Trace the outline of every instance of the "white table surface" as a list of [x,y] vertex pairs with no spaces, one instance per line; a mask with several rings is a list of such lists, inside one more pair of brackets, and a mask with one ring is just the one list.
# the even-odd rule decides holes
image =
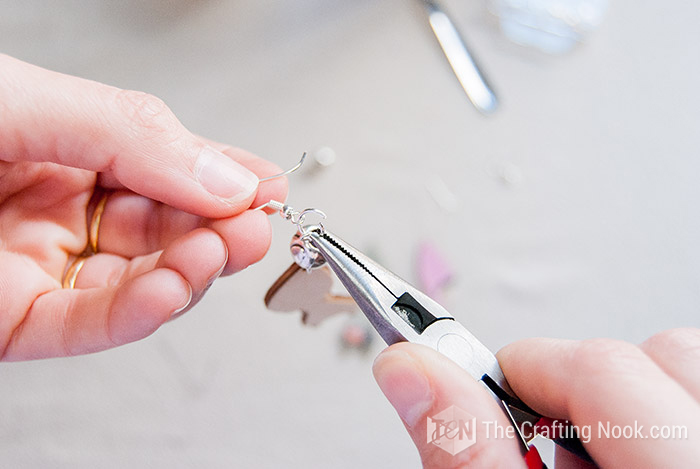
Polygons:
[[[329,146],[338,154],[337,164],[316,176],[292,176],[289,203],[325,209],[333,230],[354,244],[377,253],[384,264],[412,280],[417,243],[428,238],[447,256],[457,275],[446,306],[492,349],[530,335],[576,338],[607,336],[639,342],[660,329],[700,324],[700,92],[700,5],[692,1],[613,1],[602,26],[568,56],[552,57],[508,43],[481,2],[445,1],[501,96],[501,110],[486,119],[472,108],[447,65],[417,2],[396,0],[72,1],[6,0],[0,3],[0,51],[48,68],[159,95],[194,132],[252,150],[286,167],[303,151]],[[345,319],[334,319],[315,329],[302,327],[297,315],[268,312],[261,301],[267,288],[290,262],[287,245],[292,229],[277,218],[272,252],[258,265],[217,283],[196,309],[141,342],[90,356],[0,365],[0,466],[9,468],[228,467],[419,467],[417,452],[371,377],[371,361],[382,346],[377,342],[369,355],[341,354],[336,341]],[[440,177],[461,202],[455,214],[439,209],[425,187],[425,179]]]

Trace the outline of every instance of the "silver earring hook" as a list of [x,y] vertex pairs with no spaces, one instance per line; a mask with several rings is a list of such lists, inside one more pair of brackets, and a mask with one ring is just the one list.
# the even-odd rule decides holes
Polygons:
[[[252,210],[261,210],[267,208],[272,208],[284,218],[296,226],[299,233],[303,238],[308,232],[307,225],[304,225],[305,217],[310,214],[317,214],[321,219],[325,219],[326,215],[323,211],[313,208],[306,209],[300,212],[295,210],[294,208],[281,202],[273,200],[271,200]],[[323,226],[320,222],[313,226],[323,230]]]
[[293,167],[279,174],[258,179],[260,183],[279,178],[285,176],[294,172],[298,170],[302,166],[307,155],[307,152],[304,152],[301,157],[300,161]]
[[[285,176],[294,172],[301,168],[307,156],[307,152],[304,152],[301,157],[298,163],[293,167],[279,174],[259,179],[259,183],[265,182],[271,180]],[[285,211],[285,209],[290,210],[292,209],[279,201],[271,200],[251,210],[262,210],[269,207],[275,209],[273,210],[278,211],[287,218]]]
[[282,214],[284,213],[285,209],[286,208],[290,208],[283,203],[275,200],[271,200],[251,210],[262,210],[269,207]]

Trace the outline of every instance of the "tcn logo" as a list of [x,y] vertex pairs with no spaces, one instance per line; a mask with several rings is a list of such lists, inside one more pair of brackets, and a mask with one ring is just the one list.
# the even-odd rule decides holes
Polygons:
[[460,452],[473,445],[476,441],[476,418],[459,407],[452,406],[431,417],[427,417],[427,442],[435,445],[454,456]]

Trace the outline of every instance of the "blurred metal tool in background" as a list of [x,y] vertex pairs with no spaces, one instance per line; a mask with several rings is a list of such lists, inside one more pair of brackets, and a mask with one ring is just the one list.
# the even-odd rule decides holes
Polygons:
[[493,91],[483,75],[459,32],[450,18],[440,7],[437,3],[431,0],[421,0],[427,11],[430,24],[451,66],[472,104],[481,112],[485,114],[490,114],[498,107],[498,101]]

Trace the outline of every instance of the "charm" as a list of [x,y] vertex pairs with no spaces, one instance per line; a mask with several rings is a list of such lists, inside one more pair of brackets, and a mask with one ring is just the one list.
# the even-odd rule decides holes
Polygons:
[[278,211],[281,216],[296,226],[297,230],[290,243],[290,251],[295,262],[271,286],[265,297],[265,305],[273,311],[288,312],[301,310],[303,323],[309,325],[318,325],[327,318],[343,312],[354,313],[359,309],[351,296],[334,295],[332,291],[334,276],[329,267],[324,266],[325,260],[317,250],[309,244],[306,238],[309,232],[316,230],[323,230],[323,226],[320,222],[316,224],[307,224],[306,219],[310,214],[322,219],[327,218],[322,211],[315,209],[308,209],[298,212],[288,205],[275,201],[270,201],[257,209],[269,207]]
[[342,313],[354,313],[358,308],[352,297],[335,295],[331,293],[333,282],[333,275],[328,266],[307,271],[295,262],[278,278],[270,288],[265,297],[265,306],[274,311],[283,312],[302,311],[302,322],[307,325],[317,325],[327,318]]

